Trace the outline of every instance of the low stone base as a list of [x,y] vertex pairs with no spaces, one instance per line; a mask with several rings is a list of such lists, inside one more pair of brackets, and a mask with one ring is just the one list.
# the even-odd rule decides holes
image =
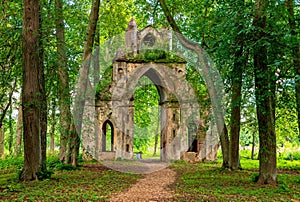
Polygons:
[[192,163],[199,162],[199,159],[197,153],[193,152],[183,152],[182,159],[183,160],[186,162]]
[[116,160],[116,152],[112,151],[114,152],[100,152],[99,154],[99,158],[97,159],[102,160]]

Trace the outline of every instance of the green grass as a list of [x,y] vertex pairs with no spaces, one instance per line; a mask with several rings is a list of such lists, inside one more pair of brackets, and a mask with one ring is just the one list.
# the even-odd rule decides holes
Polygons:
[[[300,161],[294,161],[278,160],[278,185],[259,185],[253,182],[258,173],[259,160],[241,159],[241,164],[244,170],[232,171],[225,169],[220,169],[221,165],[221,160],[214,162],[190,164],[182,161],[175,162],[171,167],[177,173],[177,177],[171,187],[175,192],[175,200],[178,201],[294,201],[300,201]],[[18,182],[18,172],[23,162],[21,158],[13,159],[0,160],[0,201],[108,201],[112,194],[128,189],[130,185],[134,184],[142,175],[123,173],[111,170],[96,162],[83,163],[82,166],[75,170],[63,170],[61,165],[56,158],[50,157],[47,165],[55,170],[51,178],[42,181]]]
[[[121,173],[107,168],[99,164],[90,164],[88,165],[84,165],[75,170],[68,171],[64,170],[56,170],[51,179],[47,179],[42,181],[18,182],[18,170],[13,170],[14,166],[5,169],[1,169],[2,174],[0,176],[0,201],[106,201],[110,198],[112,194],[127,188],[142,176],[141,175],[137,175],[125,173]],[[7,169],[7,173],[3,171]]]
[[259,161],[256,160],[242,159],[241,162],[243,170],[233,171],[235,172],[225,169],[220,169],[221,165],[221,161],[209,163],[187,164],[183,162],[178,162],[173,165],[173,169],[177,172],[178,177],[173,187],[175,190],[176,200],[181,201],[283,201],[300,200],[300,161],[287,162],[289,161],[278,161],[278,185],[259,185],[253,182],[253,178],[258,175],[258,165]]
[[142,156],[143,158],[152,159],[160,159],[160,154],[155,154],[157,155],[153,156],[153,153],[143,153]]

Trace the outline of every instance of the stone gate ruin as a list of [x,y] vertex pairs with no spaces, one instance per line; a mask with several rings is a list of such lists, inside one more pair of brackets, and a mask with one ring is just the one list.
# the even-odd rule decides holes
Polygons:
[[[125,38],[126,50],[119,49],[113,61],[112,66],[108,67],[103,76],[106,80],[99,84],[101,90],[96,96],[96,110],[100,133],[98,133],[96,159],[101,160],[126,159],[132,159],[134,155],[133,151],[134,131],[134,100],[133,95],[137,85],[141,77],[145,76],[149,78],[157,88],[160,98],[160,123],[161,127],[160,140],[160,158],[162,161],[175,160],[182,158],[183,154],[188,151],[193,151],[199,160],[215,160],[218,146],[216,131],[210,130],[205,137],[201,137],[197,136],[197,125],[199,125],[199,107],[196,101],[193,89],[187,82],[185,78],[186,74],[186,62],[182,57],[170,53],[173,43],[172,36],[172,32],[168,30],[163,30],[159,31],[151,26],[148,26],[142,30],[137,30],[136,22],[132,19],[129,23],[126,31]],[[108,128],[111,128],[110,148],[106,148],[106,136]]]

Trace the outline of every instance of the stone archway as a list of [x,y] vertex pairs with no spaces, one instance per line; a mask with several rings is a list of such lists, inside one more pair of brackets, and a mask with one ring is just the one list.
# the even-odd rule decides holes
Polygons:
[[[114,150],[114,128],[112,122],[109,120],[107,120],[103,123],[102,128],[102,152],[106,152],[108,151],[113,152]],[[109,126],[110,128],[107,127]]]
[[[103,136],[103,130],[106,128],[100,127],[99,138],[96,147],[98,150],[96,159],[100,160],[109,159],[133,159],[134,111],[134,102],[133,95],[139,80],[144,76],[148,77],[157,88],[160,99],[159,104],[161,108],[160,118],[161,132],[161,160],[164,161],[180,159],[183,153],[189,150],[189,137],[195,136],[196,130],[188,130],[190,121],[194,123],[196,128],[200,121],[198,103],[194,94],[194,90],[187,82],[185,78],[186,72],[186,61],[177,55],[171,55],[167,52],[172,49],[172,35],[170,31],[166,30],[159,32],[150,25],[141,31],[137,31],[135,21],[131,20],[126,31],[126,54],[120,49],[116,54],[111,67],[107,68],[104,74],[109,82],[105,82],[96,98],[96,109],[98,122],[101,127],[108,119],[113,127],[113,152],[108,153],[103,150],[104,141]],[[200,151],[199,145],[194,146]]]
[[[115,140],[114,150],[116,154],[115,158],[130,159],[133,157],[133,153],[134,103],[133,95],[139,80],[144,76],[148,77],[157,88],[160,99],[159,104],[161,108],[160,118],[161,132],[161,160],[163,161],[180,159],[181,153],[188,150],[187,133],[187,125],[186,121],[188,117],[193,117],[193,113],[199,110],[197,104],[195,104],[195,98],[191,88],[185,80],[185,62],[169,63],[149,62],[145,63],[124,59],[119,59],[114,62],[112,69],[112,81],[107,89],[109,95],[107,100],[100,96],[97,102],[98,112],[99,112],[98,119],[100,124],[103,124],[108,118],[114,122]],[[197,116],[195,116],[195,122],[197,122]],[[104,91],[101,95],[105,95]]]

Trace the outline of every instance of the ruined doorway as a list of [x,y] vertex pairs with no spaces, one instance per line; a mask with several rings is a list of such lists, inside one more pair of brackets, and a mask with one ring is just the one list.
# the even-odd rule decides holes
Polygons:
[[160,100],[160,96],[157,87],[150,78],[144,75],[139,80],[134,93],[134,140],[134,152],[136,153],[141,152],[145,153],[149,156],[156,158],[160,158],[160,139],[161,131],[160,133],[161,123],[161,110],[159,104]]
[[[160,126],[158,127],[159,135],[156,149],[160,151],[160,161],[179,160],[184,152],[191,151],[201,152],[198,146],[204,145],[200,148],[205,150],[210,145],[195,141],[198,126],[200,122],[199,111],[199,107],[193,89],[186,80],[186,61],[179,52],[179,55],[171,51],[173,50],[172,33],[168,30],[157,31],[153,26],[148,26],[141,30],[137,30],[136,24],[132,18],[125,33],[125,45],[119,47],[112,61],[112,65],[106,65],[97,89],[96,96],[96,107],[97,119],[100,130],[95,139],[100,141],[95,141],[97,151],[104,151],[103,146],[104,139],[101,135],[106,134],[109,124],[105,122],[109,120],[112,127],[112,141],[111,145],[106,145],[107,141],[105,136],[105,151],[107,147],[112,147],[113,152],[99,152],[96,155],[98,160],[109,159],[133,159],[134,153],[140,151],[135,149],[134,140],[139,132],[135,127],[135,103],[134,94],[141,81],[145,78],[151,81],[155,87],[158,95],[159,114],[157,118]],[[188,120],[191,120],[195,124],[191,129]]]
[[108,121],[105,121],[102,127],[102,133],[103,131],[102,140],[102,150],[103,152],[110,151],[114,151],[114,130],[113,125],[111,121],[107,120]]

